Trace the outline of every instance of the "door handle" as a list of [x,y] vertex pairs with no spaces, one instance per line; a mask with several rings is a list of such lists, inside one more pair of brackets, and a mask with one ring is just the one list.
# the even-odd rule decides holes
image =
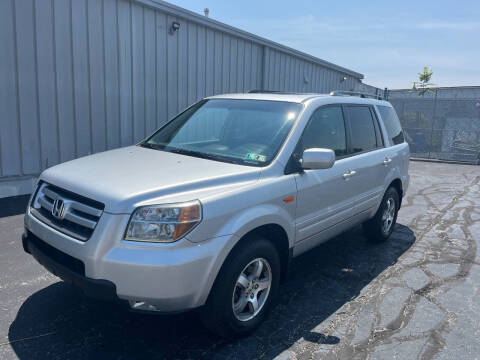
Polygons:
[[343,174],[343,178],[346,180],[351,177],[355,175],[356,175],[356,171],[352,170],[348,170]]
[[392,161],[392,159],[390,158],[386,158],[383,160],[383,164],[386,166],[389,165]]

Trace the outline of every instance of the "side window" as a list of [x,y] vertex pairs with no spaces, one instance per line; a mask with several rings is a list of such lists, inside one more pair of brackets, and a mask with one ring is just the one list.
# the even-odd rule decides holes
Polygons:
[[390,107],[386,106],[378,106],[379,111],[382,119],[385,126],[390,139],[393,145],[395,145],[405,142],[404,137],[400,122],[396,113],[394,109]]
[[323,148],[332,149],[337,157],[342,156],[347,154],[345,124],[342,110],[340,106],[334,106],[330,107],[324,107],[317,110],[312,116],[307,126],[304,131],[302,138],[302,144],[303,150],[311,148]]
[[[348,106],[346,107],[348,114],[351,138],[351,152],[354,153],[362,152],[374,149],[378,147],[377,144],[376,130],[372,114],[368,106]],[[378,143],[382,141],[380,139]]]

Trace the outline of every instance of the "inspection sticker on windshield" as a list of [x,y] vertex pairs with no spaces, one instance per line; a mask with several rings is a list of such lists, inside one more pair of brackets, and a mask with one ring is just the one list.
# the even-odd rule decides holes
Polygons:
[[266,157],[267,156],[253,153],[247,153],[246,155],[246,159],[248,160],[252,160],[261,162],[265,162],[266,161]]

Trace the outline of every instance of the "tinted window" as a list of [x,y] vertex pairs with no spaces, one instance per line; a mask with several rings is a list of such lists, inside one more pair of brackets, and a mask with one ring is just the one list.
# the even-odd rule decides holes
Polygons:
[[400,122],[396,113],[394,109],[390,107],[386,106],[378,106],[379,111],[384,124],[385,124],[386,129],[392,144],[396,145],[404,142],[404,137]]
[[371,150],[377,148],[377,142],[374,121],[369,107],[365,106],[348,106],[347,109],[349,116],[349,121],[351,133],[351,149],[353,153],[361,152]]
[[325,148],[334,150],[336,156],[341,156],[347,153],[345,130],[345,125],[341,107],[324,107],[326,108],[321,108],[314,113],[304,132],[302,139],[302,145],[304,150],[310,148]]

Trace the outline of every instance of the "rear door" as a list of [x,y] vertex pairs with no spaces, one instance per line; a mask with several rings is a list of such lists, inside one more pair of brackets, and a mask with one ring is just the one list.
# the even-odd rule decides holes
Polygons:
[[347,120],[347,130],[349,137],[349,154],[354,161],[355,179],[355,205],[356,211],[360,216],[369,214],[368,211],[377,206],[383,194],[384,182],[386,174],[384,161],[388,156],[384,143],[379,124],[372,106],[363,104],[350,104],[344,106]]
[[400,122],[396,113],[392,107],[384,105],[377,105],[376,107],[383,123],[390,147],[387,147],[384,161],[385,165],[385,177],[389,172],[393,172],[397,169],[402,177],[402,183],[408,184],[409,149],[407,143],[406,145],[404,134]]

